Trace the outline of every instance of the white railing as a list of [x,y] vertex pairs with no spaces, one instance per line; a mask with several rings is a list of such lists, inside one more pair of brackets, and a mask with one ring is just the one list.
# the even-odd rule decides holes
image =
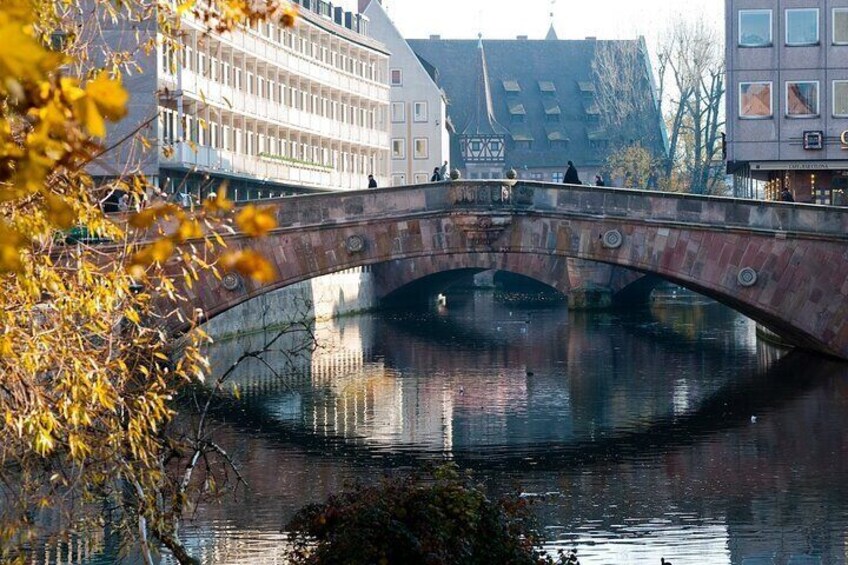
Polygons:
[[220,173],[238,176],[253,180],[274,182],[331,189],[352,189],[365,188],[367,181],[360,175],[340,172],[326,168],[303,163],[283,162],[275,158],[247,155],[204,146],[191,147],[188,143],[177,143],[170,147],[174,150],[160,156],[160,164],[177,166],[183,168],[200,170],[212,173]]
[[[236,31],[225,36],[213,35],[214,39],[242,52],[247,56],[262,60],[283,70],[325,86],[380,102],[388,102],[390,97],[388,85],[354,75],[337,68],[276,45],[269,40],[256,37],[249,33]],[[184,18],[198,33],[205,33],[205,28],[191,18]]]
[[388,132],[347,124],[322,116],[287,106],[234,88],[202,76],[192,71],[182,69],[181,86],[183,93],[199,101],[209,103],[223,110],[243,115],[259,121],[345,142],[355,143],[381,149],[387,148],[389,143]]

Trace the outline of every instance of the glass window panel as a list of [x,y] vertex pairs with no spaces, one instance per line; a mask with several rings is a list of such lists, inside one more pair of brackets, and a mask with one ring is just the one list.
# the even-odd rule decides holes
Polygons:
[[419,159],[426,159],[429,157],[428,152],[428,138],[415,138],[414,143],[414,158]]
[[392,140],[392,159],[405,159],[405,139],[400,138],[396,138]]
[[833,44],[848,44],[848,8],[833,8]]
[[786,45],[813,45],[819,43],[819,13],[818,9],[813,8],[811,9],[786,9]]
[[771,90],[772,86],[771,82],[744,82],[740,84],[739,113],[740,117],[749,118],[764,118],[772,116],[772,101]]
[[786,101],[787,115],[794,117],[806,117],[818,115],[819,95],[818,97],[819,86],[817,81],[807,81],[803,82],[786,82]]
[[403,102],[393,102],[391,108],[392,118],[392,122],[397,123],[401,123],[405,121],[405,106]]
[[739,13],[739,45],[751,47],[768,46],[772,44],[772,10],[741,10]]
[[833,115],[839,117],[848,117],[848,80],[838,80],[833,82]]
[[427,113],[427,101],[417,101],[413,103],[414,115],[414,121],[419,122],[426,122],[428,118]]

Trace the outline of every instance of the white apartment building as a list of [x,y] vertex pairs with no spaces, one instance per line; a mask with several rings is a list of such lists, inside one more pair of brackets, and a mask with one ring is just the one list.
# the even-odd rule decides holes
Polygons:
[[[164,48],[154,21],[146,31],[158,36],[159,51],[147,58],[138,56],[145,73],[126,81],[131,94],[130,115],[111,135],[116,139],[141,124],[147,124],[149,138],[158,140],[158,152],[142,158],[142,171],[168,192],[188,190],[198,198],[215,189],[222,179],[228,179],[231,195],[237,199],[260,198],[318,189],[341,190],[367,188],[367,174],[374,174],[381,186],[388,184],[390,171],[388,117],[390,99],[388,55],[386,48],[366,35],[367,19],[321,0],[300,0],[300,15],[293,29],[263,22],[225,34],[209,33],[204,24],[187,13],[182,20],[181,50]],[[93,172],[97,176],[115,176],[132,157],[133,148],[124,148],[110,155],[111,163],[101,159]],[[119,26],[103,37],[119,45],[125,32]]]
[[395,186],[425,183],[429,181],[435,168],[440,167],[450,159],[450,144],[445,95],[437,85],[431,73],[436,72],[434,68],[428,71],[394,25],[379,0],[359,0],[359,11],[368,18],[369,35],[386,46],[391,53],[389,64],[389,81],[391,89],[391,108],[390,112],[391,132],[391,184]]

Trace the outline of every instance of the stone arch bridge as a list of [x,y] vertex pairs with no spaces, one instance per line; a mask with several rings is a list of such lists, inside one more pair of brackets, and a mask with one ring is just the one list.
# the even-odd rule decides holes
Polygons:
[[[408,187],[290,197],[266,202],[275,207],[279,227],[263,239],[253,240],[237,234],[227,237],[230,248],[255,248],[274,264],[280,277],[272,283],[261,285],[232,274],[220,280],[205,272],[191,289],[180,289],[188,299],[182,307],[187,319],[198,310],[208,319],[261,294],[318,276],[351,268],[403,261],[429,265],[430,274],[442,268],[503,268],[550,283],[565,260],[575,258],[615,265],[657,276],[713,298],[759,322],[799,346],[848,359],[848,210],[842,208],[631,190],[517,181],[461,181]],[[186,330],[175,322],[174,333]]]

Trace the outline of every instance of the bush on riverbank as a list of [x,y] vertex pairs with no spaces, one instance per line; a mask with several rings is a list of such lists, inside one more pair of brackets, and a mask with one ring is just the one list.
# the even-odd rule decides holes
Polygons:
[[307,506],[300,511],[286,527],[295,536],[295,549],[290,557],[294,563],[313,565],[395,563],[431,565],[466,564],[534,564],[551,563],[550,559],[537,550],[541,540],[536,521],[524,499],[516,495],[493,501],[488,498],[481,485],[475,484],[469,475],[460,473],[454,464],[435,469],[423,477],[416,474],[398,478],[385,478],[376,486],[355,485],[344,492],[331,496],[326,503]]

